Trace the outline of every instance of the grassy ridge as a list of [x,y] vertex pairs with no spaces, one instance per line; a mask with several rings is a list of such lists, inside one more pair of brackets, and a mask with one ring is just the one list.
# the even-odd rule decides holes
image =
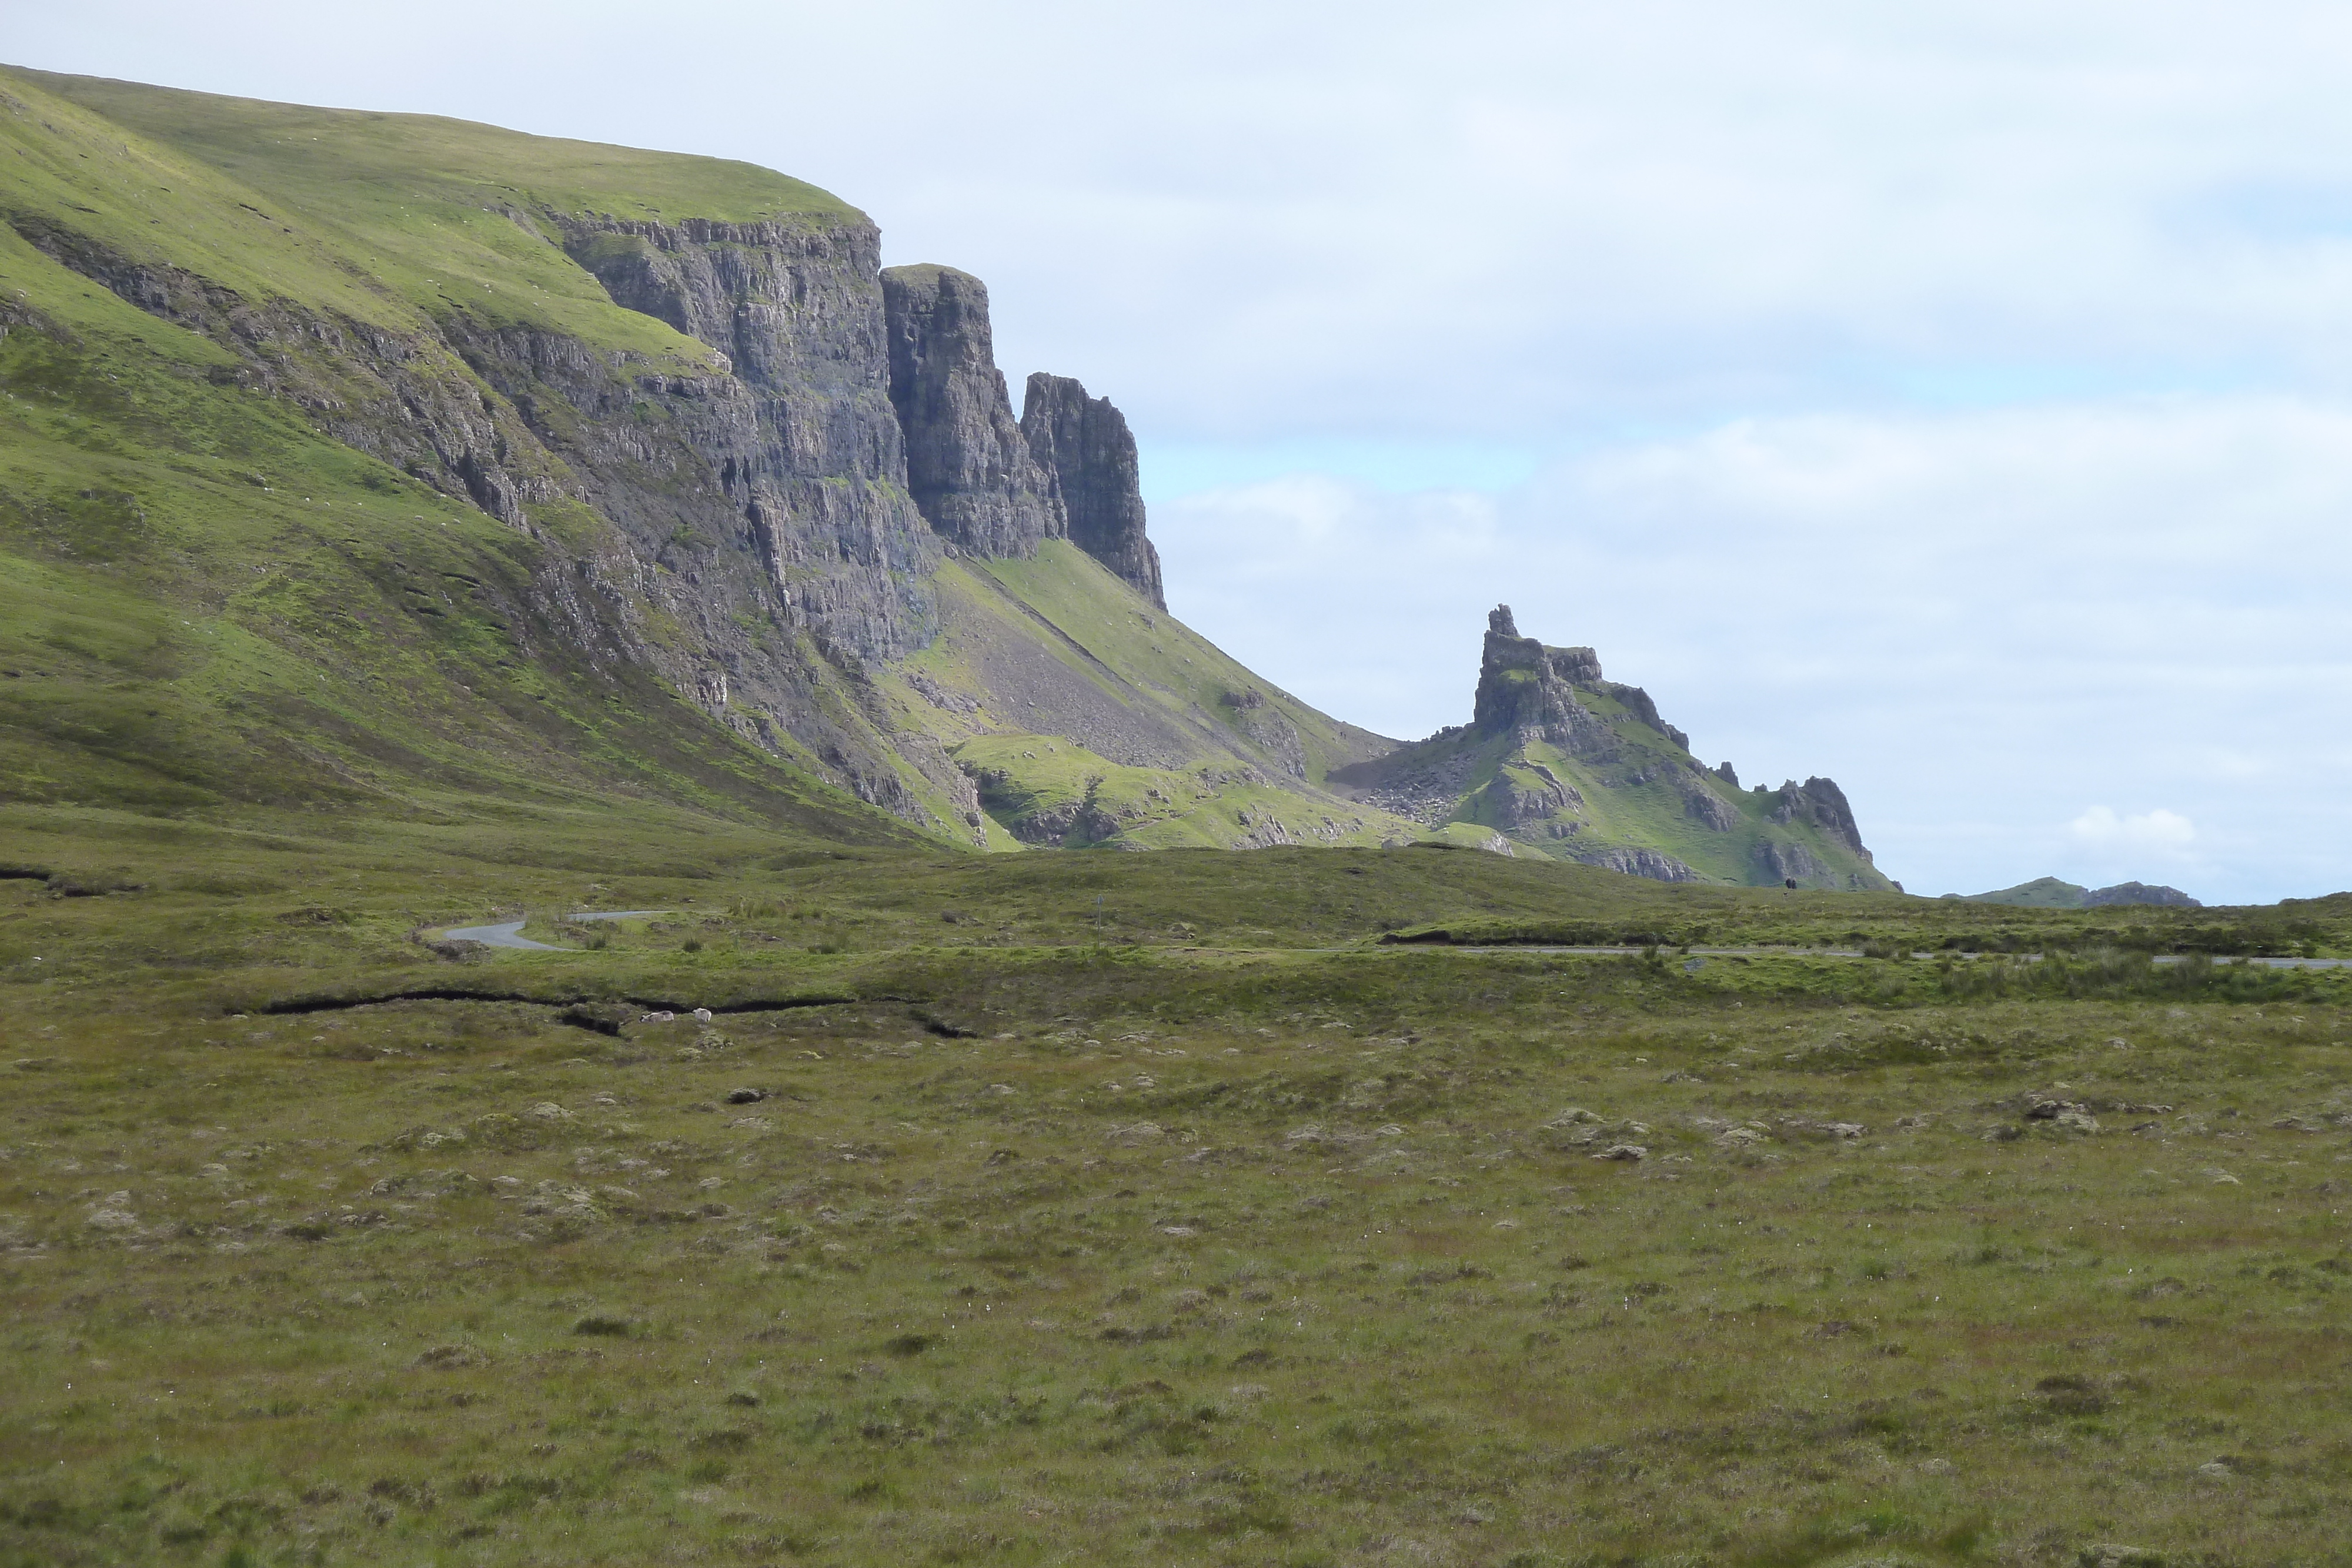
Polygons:
[[601,214],[625,218],[696,217],[745,223],[863,221],[863,214],[814,187],[751,164],[567,141],[433,117],[313,109],[11,68],[0,73],[17,107],[0,120],[20,156],[0,165],[0,196],[16,213],[47,214],[131,257],[178,267],[258,300],[277,298],[398,330],[457,309],[490,329],[524,324],[687,367],[713,364],[709,349],[652,318],[614,306],[594,278],[567,259],[540,214]]

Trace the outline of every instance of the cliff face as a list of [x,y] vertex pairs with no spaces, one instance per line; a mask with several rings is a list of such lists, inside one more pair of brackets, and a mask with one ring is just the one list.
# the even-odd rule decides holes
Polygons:
[[[516,392],[527,401],[532,382],[555,392],[600,428],[572,435],[547,417],[535,422],[543,438],[575,450],[594,476],[599,508],[628,527],[656,554],[684,528],[701,546],[750,549],[789,626],[811,628],[827,646],[871,662],[899,657],[929,643],[937,623],[921,587],[936,549],[901,489],[905,458],[882,368],[884,325],[877,287],[879,235],[870,223],[662,224],[558,214],[567,254],[599,279],[616,304],[657,318],[722,353],[723,373],[707,378],[637,377],[623,385],[509,344],[499,359],[520,375]],[[647,423],[688,466],[689,483],[644,475]],[[652,422],[635,416],[646,399],[661,411]]]
[[[99,359],[68,323],[82,299],[104,299],[111,342],[179,345],[139,362],[153,406],[193,398],[192,451],[251,451],[235,477],[346,552],[332,601],[257,631],[312,680],[348,697],[352,735],[409,714],[432,726],[491,688],[509,691],[503,717],[444,727],[456,748],[530,729],[584,758],[572,782],[741,801],[807,784],[803,768],[908,821],[970,844],[1377,842],[1408,826],[1321,790],[1324,771],[1390,747],[1265,686],[1165,615],[1126,420],[1072,380],[1034,378],[1024,432],[993,361],[986,288],[953,268],[882,268],[873,224],[822,192],[751,167],[544,141],[494,130],[0,71],[0,275],[34,287],[0,292],[0,356]],[[278,571],[276,549],[233,531],[201,545],[234,584]],[[123,508],[225,516],[165,466]],[[692,732],[698,773],[649,781],[640,740]],[[431,692],[383,673],[426,632],[442,643]],[[0,476],[0,550],[17,517],[65,514]],[[375,531],[415,527],[450,567],[436,577]],[[310,469],[254,444],[254,420],[278,422]],[[199,349],[121,320],[140,311],[187,329]],[[317,726],[287,714],[268,741],[307,747]],[[244,434],[193,435],[215,414]],[[475,510],[427,517],[443,497]],[[1052,826],[1071,798],[1090,810]]]
[[1408,816],[1444,836],[1491,848],[1496,832],[1521,849],[1662,881],[1708,881],[1774,885],[1789,880],[1820,888],[1875,889],[1891,885],[1875,871],[1843,792],[1826,778],[1743,793],[1729,763],[1706,768],[1690,753],[1687,736],[1664,720],[1645,690],[1606,679],[1592,648],[1548,646],[1519,633],[1508,606],[1498,606],[1488,618],[1471,723],[1330,775],[1366,802]]
[[1106,398],[1089,398],[1078,381],[1037,371],[1027,380],[1021,428],[1032,454],[1051,478],[1053,492],[1066,515],[1068,538],[1160,608],[1166,609],[1159,558],[1146,533],[1137,445],[1122,413]]
[[938,535],[977,555],[995,557],[1029,557],[1042,540],[1066,533],[1062,511],[1012,414],[1006,384],[993,360],[987,290],[979,279],[953,268],[928,265],[892,267],[880,274],[886,311],[889,392],[904,438],[907,484],[923,517]]
[[[891,404],[877,230],[863,215],[828,202],[752,221],[625,217],[531,196],[494,172],[434,172],[425,225],[355,234],[332,186],[257,161],[251,149],[320,141],[274,134],[264,106],[91,84],[108,109],[180,136],[257,184],[235,185],[150,143],[136,148],[180,209],[143,234],[106,209],[143,200],[123,175],[66,200],[32,183],[7,203],[7,224],[50,259],[234,355],[233,386],[296,406],[319,433],[460,497],[535,542],[530,613],[599,667],[625,664],[654,672],[717,724],[908,821],[950,831],[974,808],[971,785],[927,737],[897,737],[870,684],[876,670],[930,644],[940,627],[931,591],[940,543],[908,497],[898,416]],[[423,228],[436,243],[416,296],[404,296],[370,274]],[[252,267],[192,241],[226,209],[254,221]],[[308,131],[361,140],[388,132],[317,110]],[[478,262],[467,243],[490,252],[496,268],[464,285],[448,276]],[[74,126],[64,105],[47,99],[42,127]],[[630,328],[613,305],[675,330]]]
[[1474,703],[1473,728],[1488,735],[1509,733],[1532,741],[1550,741],[1595,758],[1611,755],[1614,748],[1610,732],[1576,696],[1576,685],[1599,683],[1602,672],[1591,648],[1547,648],[1535,639],[1520,636],[1508,606],[1499,606],[1490,613]]

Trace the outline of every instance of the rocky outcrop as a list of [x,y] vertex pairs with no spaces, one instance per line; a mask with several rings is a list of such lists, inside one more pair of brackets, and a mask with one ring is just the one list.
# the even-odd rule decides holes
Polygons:
[[1498,829],[1525,850],[1657,880],[1777,885],[1791,877],[1817,888],[1883,889],[1893,885],[1874,870],[1843,790],[1825,778],[1742,794],[1730,763],[1708,768],[1692,755],[1685,733],[1664,721],[1645,690],[1606,679],[1592,648],[1549,646],[1520,634],[1508,605],[1489,613],[1471,723],[1330,772],[1328,779],[1364,800],[1436,829],[1473,825]]
[[[120,297],[221,344],[234,360],[174,371],[278,400],[279,413],[470,503],[521,537],[495,546],[513,572],[459,591],[499,598],[492,627],[467,653],[629,687],[631,713],[726,761],[721,793],[753,777],[761,810],[772,774],[670,711],[669,693],[793,766],[774,772],[798,799],[804,767],[857,798],[966,842],[1002,843],[954,750],[974,734],[1019,725],[1077,739],[1119,767],[1261,766],[1285,815],[1252,833],[1314,841],[1369,830],[1317,787],[1325,769],[1391,745],[1233,674],[1247,702],[1171,706],[1160,684],[1170,643],[1157,557],[1145,535],[1135,441],[1116,407],[1056,377],[1033,387],[1034,426],[1051,451],[1051,471],[1034,457],[993,361],[987,290],[969,275],[935,266],[882,270],[874,225],[822,192],[742,170],[614,150],[550,188],[515,185],[512,136],[467,132],[436,141],[433,219],[395,275],[379,276],[383,236],[354,215],[409,200],[367,159],[322,175],[373,134],[309,147],[303,174],[238,147],[278,142],[271,109],[220,99],[196,136],[177,96],[79,81],[112,114],[185,156],[262,183],[187,196],[188,179],[157,184],[146,151],[100,176],[124,212],[181,185],[148,245],[89,203],[51,198],[0,215],[23,238]],[[1154,602],[1139,605],[1056,544],[1034,580],[940,570],[943,549],[1028,556],[1067,529],[1065,493],[1084,520],[1083,547]],[[1085,844],[1131,832],[1123,804],[1103,816],[1038,817],[1033,841]],[[1087,643],[1096,610],[1152,636],[1097,650]],[[229,231],[250,246],[295,247],[241,268],[219,267]],[[600,727],[579,751],[639,782]],[[0,105],[68,141],[87,130],[61,129],[2,92]],[[416,486],[357,464],[367,487],[390,496]]]
[[1741,817],[1738,809],[1706,786],[1702,775],[1686,775],[1678,779],[1684,800],[1685,815],[1716,832],[1730,832],[1739,825]]
[[1136,589],[1156,607],[1165,610],[1160,559],[1147,535],[1137,446],[1123,414],[1106,398],[1089,398],[1082,382],[1038,371],[1027,379],[1021,427],[1030,452],[1047,476],[1065,516],[1069,538]]
[[[938,629],[928,585],[939,546],[904,492],[898,422],[887,397],[876,230],[861,218],[745,225],[626,222],[547,212],[539,215],[619,305],[659,318],[718,351],[703,370],[595,348],[558,332],[452,311],[403,331],[239,294],[194,274],[125,259],[89,238],[53,228],[37,240],[58,259],[149,312],[198,332],[238,357],[237,382],[298,403],[321,432],[408,472],[541,541],[536,605],[593,666],[616,660],[651,669],[714,719],[769,750],[811,762],[859,799],[915,821],[924,817],[887,739],[858,695],[867,668],[921,649]],[[914,768],[945,775],[950,795],[971,789],[950,767]]]
[[1510,732],[1521,741],[1550,741],[1581,758],[1601,759],[1615,752],[1614,737],[1601,718],[1577,698],[1577,685],[1596,686],[1603,680],[1596,653],[1589,647],[1552,648],[1518,634],[1511,611],[1504,604],[1490,612],[1474,706],[1472,729],[1489,735]]
[[2200,901],[2168,885],[2151,885],[2134,881],[2085,892],[2081,902],[2084,907],[2132,904],[2192,908],[2203,907]]
[[1768,881],[1778,883],[1792,880],[1801,884],[1819,883],[1832,876],[1832,870],[1804,844],[1767,838],[1757,844],[1756,854],[1759,867]]
[[[665,492],[635,510],[643,521],[686,510],[708,537],[742,536],[759,554],[792,622],[807,624],[827,643],[869,660],[895,659],[927,643],[937,625],[921,584],[935,549],[898,486],[904,467],[883,364],[877,230],[866,220],[731,225],[691,219],[675,224],[562,216],[565,251],[599,279],[617,304],[658,317],[723,354],[723,373],[707,378],[635,379],[621,401],[597,382],[593,414],[610,422],[629,419],[647,393],[659,402],[672,439],[714,483],[682,487],[641,472],[619,488]],[[582,443],[608,480],[644,444],[619,433]],[[554,378],[568,394],[582,378]]]
[[978,278],[950,267],[922,265],[889,268],[880,273],[887,331],[889,392],[904,437],[908,486],[925,520],[939,536],[981,557],[1028,557],[1042,540],[1066,532],[1062,506],[1012,413],[1006,384],[993,360],[987,288]]
[[1544,821],[1583,803],[1581,795],[1539,765],[1531,765],[1525,770],[1502,768],[1482,792],[1485,803],[1484,818],[1506,829],[1516,829]]
[[1862,843],[1856,821],[1846,799],[1833,780],[1816,777],[1808,779],[1802,786],[1786,780],[1779,792],[1780,798],[1770,815],[1773,821],[1783,824],[1801,821],[1818,825],[1828,836],[1854,852],[1866,863],[1871,863],[1871,854]]
[[1694,883],[1706,880],[1699,873],[1680,860],[1655,850],[1639,846],[1603,847],[1572,856],[1585,863],[1646,879],[1670,883]]

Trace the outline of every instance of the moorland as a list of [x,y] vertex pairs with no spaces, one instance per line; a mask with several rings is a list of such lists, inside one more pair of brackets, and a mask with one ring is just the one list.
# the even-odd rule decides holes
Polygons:
[[[1581,867],[1429,848],[993,856],[792,841],[714,821],[228,821],[12,807],[0,957],[12,1048],[0,1146],[0,1241],[11,1374],[0,1443],[0,1561],[31,1563],[2277,1563],[2328,1560],[2352,1494],[2342,1379],[2351,1113],[2342,970],[2252,960],[2345,953],[2352,899],[2240,910],[2004,908],[1880,894],[1669,886]],[[441,940],[446,926],[501,918],[554,950],[499,952]]]

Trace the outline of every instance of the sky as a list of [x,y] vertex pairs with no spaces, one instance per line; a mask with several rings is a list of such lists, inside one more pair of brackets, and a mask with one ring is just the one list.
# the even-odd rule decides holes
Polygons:
[[1710,0],[1179,5],[711,2],[663,12],[593,0],[380,5],[0,0],[0,51],[13,63],[280,99],[446,114],[553,134],[741,158],[812,180],[860,205],[882,226],[887,262],[945,261],[988,281],[1002,365],[1078,376],[1135,425],[1171,610],[1273,681],[1337,716],[1403,738],[1467,719],[1486,610],[1509,601],[1525,633],[1589,646],[1747,783],[1828,775],[1846,790],[1881,867],[1914,892],[1985,891],[2040,876],[2171,883],[2210,902],[2265,902],[2352,888],[2352,10],[2302,2]]

